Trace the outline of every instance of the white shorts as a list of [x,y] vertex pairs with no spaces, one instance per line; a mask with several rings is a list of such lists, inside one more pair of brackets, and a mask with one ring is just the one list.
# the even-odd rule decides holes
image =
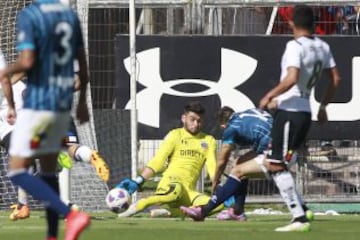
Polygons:
[[40,155],[52,153],[56,153],[61,150],[63,138],[66,134],[70,121],[70,116],[68,112],[37,111],[28,109],[24,109],[19,112],[12,135],[10,142],[10,147],[9,154],[13,156],[22,157],[34,157]]

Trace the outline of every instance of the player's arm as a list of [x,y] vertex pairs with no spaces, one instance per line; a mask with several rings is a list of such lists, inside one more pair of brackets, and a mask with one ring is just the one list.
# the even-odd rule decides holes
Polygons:
[[77,59],[79,63],[79,67],[80,87],[79,91],[80,93],[79,100],[76,112],[77,113],[77,117],[81,123],[87,122],[89,119],[89,115],[88,108],[86,102],[86,95],[88,79],[89,79],[88,74],[88,67],[84,48],[80,48],[77,55]]
[[179,143],[181,135],[179,133],[177,128],[176,130],[169,131],[169,133],[165,138],[163,142],[160,146],[153,158],[151,159],[147,165],[148,168],[152,169],[155,173],[159,172],[163,170],[166,163],[169,158],[173,153],[177,143]]
[[259,108],[263,109],[267,108],[267,106],[272,100],[274,98],[287,91],[297,83],[300,71],[297,67],[288,67],[287,70],[287,74],[283,80],[279,82],[279,84],[268,92],[260,101]]
[[0,80],[1,80],[1,83],[4,95],[7,101],[8,105],[8,107],[7,120],[9,124],[13,124],[15,123],[16,113],[12,87],[10,80],[7,76],[8,75],[3,75]]
[[206,160],[205,164],[207,172],[212,182],[214,180],[216,169],[216,142],[214,138],[212,137],[210,137],[209,141],[209,145],[206,156]]
[[34,66],[36,56],[34,51],[30,49],[25,49],[21,51],[17,59],[14,64],[9,65],[4,71],[4,74],[9,76],[14,74],[17,73],[25,72],[33,67],[33,64]]
[[10,79],[11,83],[12,84],[14,85],[15,84],[19,81],[23,79],[26,75],[26,73],[24,72],[19,72],[21,73],[16,73],[12,75]]
[[116,187],[125,189],[131,194],[138,190],[143,183],[157,172],[163,169],[164,166],[169,157],[174,150],[176,144],[179,140],[180,134],[177,133],[175,129],[166,136],[164,141],[155,155],[149,162],[143,170],[141,174],[134,179],[127,178],[123,179],[120,183],[116,185]]
[[338,86],[339,86],[341,79],[338,69],[335,67],[325,70],[327,71],[329,75],[330,81],[327,87],[324,97],[322,101],[317,115],[319,123],[323,123],[327,122],[328,118],[327,117],[326,107],[327,105],[332,99]]

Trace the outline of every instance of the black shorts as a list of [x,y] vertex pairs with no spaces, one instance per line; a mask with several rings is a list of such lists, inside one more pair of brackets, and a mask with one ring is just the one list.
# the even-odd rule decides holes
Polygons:
[[274,115],[274,118],[271,135],[272,137],[271,159],[282,160],[289,150],[295,151],[305,142],[307,134],[310,128],[311,124],[311,113],[307,112],[293,112],[282,110],[277,110]]

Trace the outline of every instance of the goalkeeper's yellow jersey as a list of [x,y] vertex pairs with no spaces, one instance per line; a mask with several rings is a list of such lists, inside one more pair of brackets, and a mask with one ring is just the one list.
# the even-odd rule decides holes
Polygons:
[[183,185],[191,190],[194,190],[198,179],[204,164],[211,179],[214,177],[216,165],[216,142],[213,136],[201,132],[196,135],[193,135],[183,128],[177,128],[168,133],[156,154],[149,162],[146,166],[157,172],[161,171],[166,166],[163,176],[173,179],[182,183]]

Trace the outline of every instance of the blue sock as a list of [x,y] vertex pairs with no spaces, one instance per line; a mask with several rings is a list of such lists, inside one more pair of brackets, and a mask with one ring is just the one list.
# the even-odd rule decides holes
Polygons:
[[235,202],[233,207],[234,209],[234,213],[238,215],[244,213],[244,209],[245,201],[247,193],[248,179],[245,179],[241,180],[241,183],[235,194]]
[[230,176],[227,180],[223,186],[219,186],[211,197],[207,205],[205,205],[202,209],[202,213],[205,217],[206,216],[214,209],[235,193],[238,189],[241,184],[241,181]]
[[26,170],[12,174],[9,175],[10,180],[16,185],[20,186],[22,188],[36,199],[45,202],[45,204],[55,211],[60,215],[66,216],[70,212],[70,208],[61,201],[59,195],[55,191],[51,189],[51,187],[39,178],[32,175],[28,174]]

